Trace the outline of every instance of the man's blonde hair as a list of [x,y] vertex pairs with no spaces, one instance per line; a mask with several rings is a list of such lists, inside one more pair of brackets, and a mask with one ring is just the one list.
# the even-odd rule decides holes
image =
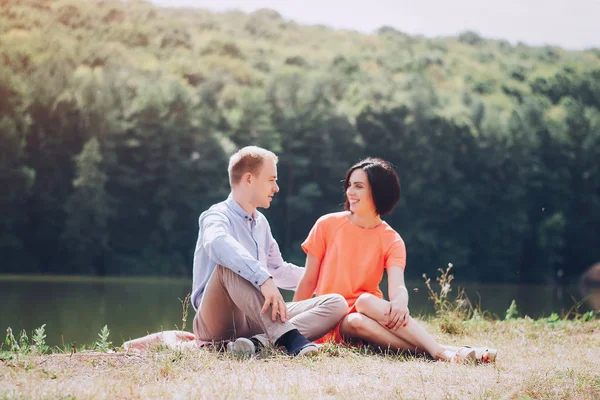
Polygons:
[[244,174],[249,172],[254,175],[257,175],[265,159],[273,159],[277,164],[278,158],[274,153],[268,150],[255,146],[248,146],[239,150],[230,157],[228,169],[229,180],[232,187],[238,184]]

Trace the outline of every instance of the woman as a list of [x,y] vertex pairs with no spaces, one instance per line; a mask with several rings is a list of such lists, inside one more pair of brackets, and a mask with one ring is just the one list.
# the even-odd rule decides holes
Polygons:
[[[475,349],[444,347],[437,343],[409,314],[408,303],[409,297],[404,281],[404,270],[406,262],[406,249],[402,238],[380,217],[391,212],[400,199],[400,186],[398,177],[389,162],[376,158],[368,158],[352,166],[347,173],[343,184],[346,194],[345,211],[326,215],[317,221],[302,246],[307,255],[305,273],[295,292],[294,302],[310,298],[314,294],[338,293],[345,297],[349,305],[349,312],[335,329],[325,336],[322,341],[332,340],[342,344],[345,340],[370,342],[383,348],[429,353],[433,358],[455,362],[474,362],[477,357]],[[385,268],[387,270],[390,301],[384,300],[379,285]],[[495,353],[479,350],[479,358],[486,362],[495,360]]]

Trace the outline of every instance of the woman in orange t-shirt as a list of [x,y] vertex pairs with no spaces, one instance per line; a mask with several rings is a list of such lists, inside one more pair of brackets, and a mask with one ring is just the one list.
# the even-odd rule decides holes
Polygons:
[[[317,221],[302,246],[307,255],[305,273],[297,288],[293,301],[308,299],[315,294],[339,293],[347,300],[350,310],[337,327],[320,340],[342,343],[346,340],[366,341],[382,347],[417,352],[425,351],[435,358],[450,361],[474,361],[477,357],[475,350],[470,348],[455,348],[442,346],[409,315],[408,294],[404,281],[404,270],[406,263],[406,252],[405,245],[400,235],[381,219],[381,215],[389,214],[400,199],[400,186],[397,174],[389,163],[377,158],[367,158],[354,165],[347,173],[344,182],[346,194],[345,211],[325,215]],[[385,269],[387,269],[390,301],[384,300],[379,286]],[[488,351],[483,356],[483,361],[493,361]]]

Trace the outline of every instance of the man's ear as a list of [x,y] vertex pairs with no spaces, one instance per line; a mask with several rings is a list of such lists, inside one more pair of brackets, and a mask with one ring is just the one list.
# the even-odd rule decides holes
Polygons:
[[249,171],[242,176],[242,180],[240,180],[246,184],[251,184],[252,180],[252,175]]

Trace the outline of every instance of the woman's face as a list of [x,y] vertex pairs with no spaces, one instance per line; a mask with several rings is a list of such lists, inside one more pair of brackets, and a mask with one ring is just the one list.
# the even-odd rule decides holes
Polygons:
[[369,215],[376,212],[376,208],[372,197],[371,188],[367,175],[362,169],[358,168],[351,173],[349,181],[349,185],[346,190],[346,194],[351,212],[361,215]]

